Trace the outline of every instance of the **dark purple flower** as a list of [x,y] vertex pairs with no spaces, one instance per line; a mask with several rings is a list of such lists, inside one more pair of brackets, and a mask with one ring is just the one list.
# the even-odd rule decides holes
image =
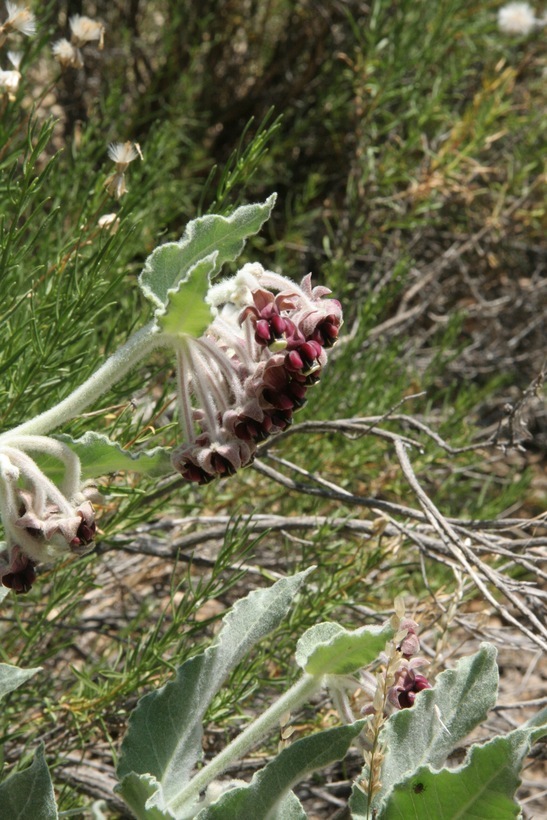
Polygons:
[[258,444],[272,434],[283,430],[292,423],[294,413],[306,404],[308,388],[318,381],[327,357],[326,351],[336,340],[342,321],[342,311],[338,301],[324,298],[330,291],[322,287],[311,289],[311,276],[305,277],[301,286],[254,263],[246,265],[233,277],[211,288],[207,300],[216,315],[204,335],[198,339],[182,336],[177,356],[179,413],[184,440],[172,453],[172,465],[188,481],[204,484],[216,477],[228,476],[252,462]]
[[31,588],[36,579],[35,562],[30,559],[21,551],[20,547],[16,545],[11,549],[10,562],[7,566],[0,567],[1,579],[3,585],[8,588],[12,589],[17,594],[27,593]]
[[[400,670],[394,684],[388,692],[388,702],[398,709],[408,708],[414,705],[416,696],[421,690],[433,688],[425,676],[416,673],[410,664]],[[416,659],[420,661],[423,659]]]

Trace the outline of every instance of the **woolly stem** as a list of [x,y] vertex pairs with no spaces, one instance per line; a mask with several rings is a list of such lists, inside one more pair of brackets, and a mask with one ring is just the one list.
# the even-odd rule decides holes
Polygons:
[[0,443],[7,443],[15,435],[44,435],[75,417],[123,377],[146,355],[155,347],[169,342],[161,333],[155,322],[151,322],[136,333],[103,364],[92,376],[58,404],[0,436]]

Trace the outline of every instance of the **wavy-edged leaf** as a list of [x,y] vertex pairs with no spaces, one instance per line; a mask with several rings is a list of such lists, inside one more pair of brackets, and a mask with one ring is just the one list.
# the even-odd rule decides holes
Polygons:
[[[105,435],[88,430],[80,439],[74,439],[64,433],[54,437],[68,445],[79,458],[82,466],[82,479],[88,479],[95,478],[110,473],[125,470],[153,476],[160,476],[173,472],[168,449],[159,446],[149,450],[144,450],[134,453],[124,449],[117,443],[112,441]],[[60,483],[64,472],[64,468],[61,462],[51,458],[45,459],[41,458],[40,463],[50,477]]]
[[197,218],[189,223],[180,241],[163,244],[155,249],[145,262],[144,268],[139,277],[139,284],[145,297],[153,303],[160,316],[164,311],[169,299],[169,291],[176,290],[180,282],[184,281],[194,266],[206,257],[217,252],[213,273],[218,272],[224,263],[235,260],[241,253],[247,238],[257,233],[270,215],[277,195],[273,194],[263,203],[241,206],[228,217],[209,215]]
[[198,813],[197,820],[241,820],[241,818],[261,818],[261,820],[287,819],[293,815],[279,813],[281,801],[294,785],[310,773],[344,758],[352,742],[362,729],[365,721],[360,721],[354,724],[322,731],[296,741],[284,749],[269,763],[261,770],[255,774],[249,786],[232,789],[221,796],[217,802]]
[[218,253],[217,250],[195,264],[188,274],[187,280],[179,283],[176,289],[168,290],[168,299],[165,312],[159,319],[160,328],[164,333],[174,336],[189,335],[196,338],[203,334],[211,321],[211,311],[209,305],[204,301],[209,288],[210,278],[216,268]]
[[51,777],[45,759],[44,748],[41,744],[35,754],[32,764],[26,769],[11,775],[0,785],[0,816],[10,820],[57,820],[58,814]]
[[22,668],[8,664],[0,663],[0,698],[2,698],[10,692],[14,690],[23,684],[38,672],[41,671],[42,667],[30,668]]
[[520,728],[505,736],[496,738],[485,744],[472,747],[463,765],[455,769],[444,769],[439,772],[432,771],[430,767],[421,767],[405,783],[395,786],[380,815],[381,820],[467,820],[471,818],[494,818],[498,820],[512,820],[520,815],[520,809],[514,797],[520,782],[520,773],[525,758],[529,752],[532,729]]
[[394,636],[394,629],[390,626],[366,626],[350,632],[337,624],[325,622],[314,626],[307,630],[298,641],[296,653],[296,661],[307,673],[315,676],[327,674],[336,675],[350,674],[372,662],[385,647],[386,642]]
[[115,788],[116,792],[121,794],[125,802],[131,809],[138,820],[171,820],[174,816],[166,807],[161,785],[152,775],[131,773],[123,777],[123,782]]
[[192,658],[181,665],[175,678],[160,689],[143,697],[131,717],[127,734],[123,742],[117,775],[124,779],[129,773],[152,774],[161,785],[166,803],[170,803],[188,781],[192,770],[202,754],[202,720],[208,706],[230,672],[245,656],[255,643],[277,627],[292,605],[297,591],[312,568],[291,577],[279,580],[271,587],[253,591],[244,599],[238,601],[224,619],[222,628],[213,645],[202,654]]

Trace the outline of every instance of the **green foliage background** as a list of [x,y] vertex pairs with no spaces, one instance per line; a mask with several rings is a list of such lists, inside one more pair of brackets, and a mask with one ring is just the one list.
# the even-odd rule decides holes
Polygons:
[[[282,0],[68,2],[35,3],[39,33],[23,43],[22,84],[16,101],[3,100],[0,121],[0,405],[5,430],[66,396],[149,315],[135,284],[144,260],[158,243],[180,238],[187,221],[204,212],[228,213],[241,203],[263,201],[275,190],[279,200],[270,224],[246,248],[242,261],[255,259],[298,280],[311,270],[345,305],[346,333],[301,420],[383,415],[408,396],[425,391],[402,408],[429,423],[456,448],[495,431],[507,402],[516,402],[543,367],[545,305],[544,90],[547,61],[543,34],[510,39],[496,29],[497,2],[407,0],[362,2]],[[339,527],[355,510],[337,501],[294,493],[249,469],[230,481],[200,489],[128,475],[105,477],[99,553],[78,561],[44,570],[30,596],[4,603],[0,660],[47,669],[6,701],[3,723],[6,762],[12,767],[43,738],[65,809],[87,804],[91,795],[62,772],[68,754],[93,748],[102,761],[116,749],[135,698],[204,644],[217,618],[241,591],[261,582],[261,576],[318,564],[317,577],[276,642],[275,656],[265,648],[232,676],[230,689],[219,694],[210,717],[221,736],[230,733],[245,701],[260,709],[260,698],[290,680],[295,639],[307,627],[334,614],[356,626],[367,612],[386,613],[402,591],[427,620],[433,591],[450,601],[454,587],[451,570],[431,565],[426,585],[416,549],[378,537],[365,541]],[[524,453],[483,450],[452,457],[430,441],[412,457],[426,489],[447,515],[493,519],[507,510],[526,518],[543,512],[545,499],[534,482],[546,451],[545,413],[536,402],[525,419],[534,437]],[[175,443],[179,431],[172,413],[172,363],[158,355],[97,402],[96,414],[75,420],[65,432],[78,436],[91,426],[125,445]],[[378,438],[306,433],[287,438],[274,453],[364,496],[406,504],[408,492],[387,443]],[[84,70],[61,72],[51,55],[50,42],[68,33],[68,18],[77,12],[98,18],[106,25],[105,50],[86,45]],[[210,539],[172,559],[170,544],[178,536],[170,520],[190,516],[233,516],[219,551]],[[238,515],[268,513],[328,517],[316,529],[257,537],[238,524]],[[120,202],[111,201],[103,186],[113,167],[105,152],[110,141],[138,141],[144,155],[127,170],[128,192]],[[98,228],[98,217],[115,211],[122,222],[116,234]]]

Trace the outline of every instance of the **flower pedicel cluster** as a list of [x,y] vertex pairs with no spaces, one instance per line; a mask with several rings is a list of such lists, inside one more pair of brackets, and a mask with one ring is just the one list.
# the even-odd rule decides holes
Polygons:
[[[177,363],[179,415],[185,441],[171,453],[172,466],[189,481],[204,485],[216,477],[227,476],[252,462],[258,444],[272,434],[284,430],[292,421],[294,412],[305,404],[308,389],[318,381],[330,347],[335,343],[343,320],[339,301],[325,298],[331,291],[323,287],[312,288],[310,274],[300,285],[255,263],[244,266],[235,276],[210,288],[206,300],[214,317],[206,332],[198,339],[187,334],[162,333],[159,326],[150,324],[146,343],[132,339],[75,392],[75,405],[70,397],[27,424],[3,434],[0,446],[0,513],[5,532],[4,556],[0,561],[1,583],[19,593],[28,591],[35,579],[35,565],[66,554],[82,555],[93,548],[96,528],[91,498],[96,492],[81,482],[82,465],[77,454],[67,444],[47,436],[26,432],[36,424],[42,430],[57,425],[61,407],[68,419],[93,399],[98,378],[103,389],[116,378],[118,368],[128,368],[127,347],[135,354],[135,361],[156,345],[174,348]],[[56,483],[40,467],[34,454],[47,456],[62,466],[62,479]]]
[[[65,553],[82,555],[93,549],[96,530],[95,515],[90,499],[96,494],[94,489],[80,485],[80,462],[67,445],[49,438],[38,436],[29,436],[14,440],[0,448],[0,510],[5,530],[7,555],[0,564],[0,577],[3,585],[20,594],[29,591],[36,577],[35,568],[37,563],[50,560]],[[25,450],[40,450],[61,460],[65,466],[65,478],[62,489],[49,479]]]
[[265,270],[258,262],[246,265],[233,277],[211,288],[207,300],[216,315],[205,334],[197,339],[186,339],[177,352],[179,391],[179,411],[185,442],[172,453],[172,465],[189,481],[204,485],[217,477],[231,475],[238,469],[251,463],[259,443],[274,433],[282,431],[292,422],[294,412],[305,404],[308,389],[318,381],[327,357],[326,351],[336,342],[342,321],[342,310],[338,300],[322,298],[331,293],[326,287],[311,287],[311,275],[306,276],[300,286],[281,275]]

